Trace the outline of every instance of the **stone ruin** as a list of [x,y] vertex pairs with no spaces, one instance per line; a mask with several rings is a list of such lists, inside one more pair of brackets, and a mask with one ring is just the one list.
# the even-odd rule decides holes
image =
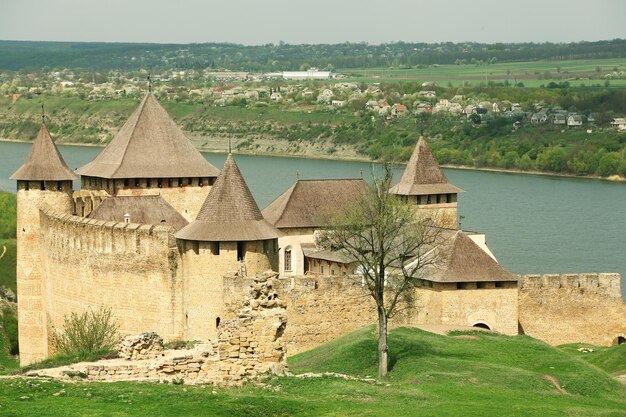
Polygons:
[[217,343],[208,342],[185,350],[164,350],[163,339],[155,333],[145,333],[123,337],[119,345],[119,358],[99,361],[92,363],[82,363],[56,368],[38,370],[27,373],[28,377],[45,375],[70,381],[78,375],[89,380],[102,381],[147,381],[158,382],[169,381],[174,383],[228,385],[239,385],[261,373],[283,374],[287,372],[286,353],[286,343],[282,335],[287,325],[285,305],[278,296],[277,290],[281,287],[277,272],[268,271],[254,277],[248,297],[234,319],[223,321],[218,328],[219,334]]
[[136,360],[156,358],[162,356],[163,356],[164,347],[162,338],[154,332],[149,332],[123,337],[121,340],[118,347],[118,357],[128,360]]
[[260,373],[269,372],[276,374],[284,374],[287,370],[285,342],[282,337],[287,324],[285,304],[279,299],[277,290],[281,285],[276,272],[268,271],[256,276],[250,289],[250,295],[239,312],[237,318],[223,322],[219,328],[218,350],[220,357],[219,368],[220,378],[226,381],[243,379],[255,376]]

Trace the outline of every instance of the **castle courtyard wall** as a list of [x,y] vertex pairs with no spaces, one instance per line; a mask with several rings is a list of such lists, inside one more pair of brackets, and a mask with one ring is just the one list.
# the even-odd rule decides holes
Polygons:
[[45,274],[43,293],[46,301],[44,306],[48,329],[61,328],[65,316],[73,312],[81,313],[90,308],[95,309],[103,306],[111,309],[119,324],[121,334],[127,334],[154,331],[168,340],[181,338],[182,333],[180,260],[173,229],[167,226],[155,226],[98,221],[44,210],[41,214],[42,264]]
[[614,344],[618,336],[626,337],[626,304],[622,299],[620,289],[620,274],[588,273],[586,274],[567,274],[523,275],[520,280],[519,303],[519,313],[520,331],[528,335],[545,341],[554,345],[579,342],[607,346]]

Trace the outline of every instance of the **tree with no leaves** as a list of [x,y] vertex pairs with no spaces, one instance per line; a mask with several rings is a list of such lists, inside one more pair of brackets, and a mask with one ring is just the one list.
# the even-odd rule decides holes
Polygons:
[[398,310],[398,306],[406,298],[410,298],[415,287],[427,269],[436,265],[442,259],[439,248],[440,229],[430,226],[429,220],[419,218],[415,209],[393,194],[389,194],[392,178],[391,164],[384,164],[384,173],[380,178],[374,178],[373,183],[359,201],[331,221],[332,226],[325,232],[320,235],[320,244],[342,252],[357,264],[365,286],[376,304],[378,323],[379,376],[384,377],[388,371],[388,347],[387,343],[388,321]]

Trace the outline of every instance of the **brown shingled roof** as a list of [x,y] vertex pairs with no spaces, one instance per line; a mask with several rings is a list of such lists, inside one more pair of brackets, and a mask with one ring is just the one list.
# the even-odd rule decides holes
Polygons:
[[91,162],[77,170],[80,175],[105,178],[171,178],[194,177],[215,177],[219,174],[219,170],[209,163],[185,136],[163,107],[158,102],[152,93],[148,93],[134,112],[106,148]]
[[355,203],[367,188],[367,183],[361,179],[324,179],[320,180],[299,180],[267,206],[262,212],[266,219],[278,228],[315,227],[327,226],[326,221],[329,217],[340,212],[350,205]]
[[188,224],[187,220],[159,195],[152,196],[120,196],[107,198],[95,209],[89,214],[89,218],[101,220],[121,222],[125,222],[124,215],[129,214],[131,223],[158,225],[168,225],[177,230],[181,229]]
[[73,180],[79,177],[68,167],[53,141],[45,124],[42,123],[37,137],[32,146],[25,162],[10,178],[14,180],[35,181],[58,181]]
[[517,281],[517,276],[504,268],[479,247],[471,238],[461,231],[452,232],[445,244],[444,253],[444,260],[441,265],[437,266],[435,271],[427,275],[425,279],[437,282],[468,282],[491,281]]
[[196,219],[177,233],[176,237],[180,239],[203,241],[243,241],[264,240],[277,238],[281,233],[273,226],[264,219],[231,154],[229,154],[222,170],[203,205]]
[[390,189],[390,193],[401,195],[418,195],[439,194],[456,193],[464,191],[449,183],[447,178],[441,169],[424,138],[420,137],[406,167],[400,182]]

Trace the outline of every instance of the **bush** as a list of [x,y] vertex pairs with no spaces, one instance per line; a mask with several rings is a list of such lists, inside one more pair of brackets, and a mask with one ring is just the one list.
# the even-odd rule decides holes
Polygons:
[[101,307],[96,311],[88,310],[81,314],[73,313],[69,316],[65,316],[63,327],[60,332],[54,331],[54,345],[58,353],[64,355],[72,355],[84,352],[91,352],[114,349],[119,340],[118,327],[113,318],[110,308]]
[[0,331],[4,330],[9,344],[9,351],[11,355],[17,355],[19,352],[18,331],[18,327],[17,318],[13,309],[5,307],[2,312],[0,316],[0,321],[1,327]]

